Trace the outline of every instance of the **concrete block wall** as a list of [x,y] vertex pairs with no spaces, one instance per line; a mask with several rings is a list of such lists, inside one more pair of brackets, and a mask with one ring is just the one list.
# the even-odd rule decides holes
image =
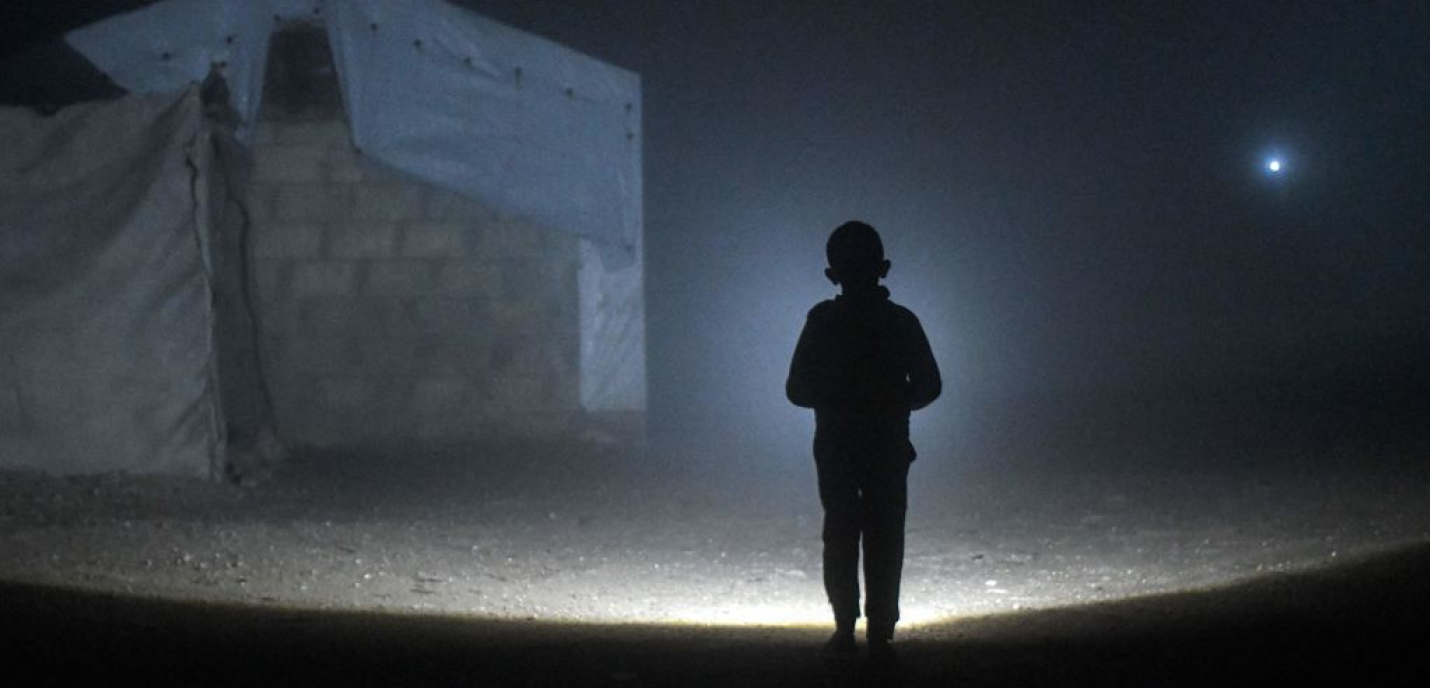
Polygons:
[[277,425],[285,440],[300,445],[334,445],[379,442],[462,442],[514,436],[551,436],[573,431],[579,420],[578,242],[574,236],[510,221],[461,196],[425,185],[362,157],[351,145],[345,121],[264,121],[256,131],[249,202],[252,224],[250,239],[264,362],[274,400]]

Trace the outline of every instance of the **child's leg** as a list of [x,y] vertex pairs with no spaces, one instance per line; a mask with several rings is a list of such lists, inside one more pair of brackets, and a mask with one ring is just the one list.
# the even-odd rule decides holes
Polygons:
[[863,546],[865,579],[867,598],[868,635],[871,640],[890,640],[899,617],[899,599],[904,549],[908,462],[892,461],[885,464],[871,466],[863,486],[865,514]]
[[823,538],[823,576],[826,592],[834,613],[836,624],[840,630],[852,631],[859,614],[860,593],[858,575],[861,512],[858,487],[851,473],[849,462],[825,457],[817,462],[820,499],[824,509]]

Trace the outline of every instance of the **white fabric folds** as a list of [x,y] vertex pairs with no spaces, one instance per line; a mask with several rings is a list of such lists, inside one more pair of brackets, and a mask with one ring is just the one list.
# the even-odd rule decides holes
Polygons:
[[240,119],[239,140],[250,135],[259,110],[270,34],[286,20],[321,21],[326,26],[355,146],[365,155],[428,183],[468,196],[500,213],[581,236],[581,399],[588,411],[644,411],[645,403],[640,82],[637,75],[438,0],[167,0],[69,33],[65,40],[125,89],[138,93],[174,93],[203,80],[214,70],[224,76]]
[[118,471],[211,476],[221,465],[224,433],[218,399],[213,341],[212,290],[203,254],[208,228],[205,207],[195,191],[206,162],[200,149],[202,118],[197,94],[191,90],[174,98],[131,96],[116,101],[75,105],[48,119],[21,109],[0,108],[0,249],[0,467],[66,474]]

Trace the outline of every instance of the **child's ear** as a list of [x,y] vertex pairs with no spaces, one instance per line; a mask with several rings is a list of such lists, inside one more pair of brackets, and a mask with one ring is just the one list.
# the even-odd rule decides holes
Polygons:
[[837,272],[832,268],[827,268],[823,271],[825,275],[830,282],[836,286],[840,284]]
[[886,278],[891,267],[891,261],[887,260],[881,261],[879,273],[879,278],[882,279]]

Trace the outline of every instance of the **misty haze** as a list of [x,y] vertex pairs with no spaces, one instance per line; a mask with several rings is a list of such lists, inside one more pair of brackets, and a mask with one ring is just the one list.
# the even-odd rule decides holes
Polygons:
[[[380,685],[1264,685],[1335,678],[1410,685],[1424,679],[1430,528],[1430,137],[1430,11],[1412,2],[1115,3],[1049,8],[1038,3],[529,1],[89,0],[60,7],[5,9],[0,29],[0,606],[0,643],[17,664],[56,683],[122,677],[168,684],[365,682]],[[861,618],[853,653],[829,652],[836,616],[827,597],[816,415],[785,396],[802,327],[847,286],[827,274],[831,231],[854,219],[878,228],[888,299],[916,315],[941,378],[941,393],[913,405],[895,660],[877,661]]]

